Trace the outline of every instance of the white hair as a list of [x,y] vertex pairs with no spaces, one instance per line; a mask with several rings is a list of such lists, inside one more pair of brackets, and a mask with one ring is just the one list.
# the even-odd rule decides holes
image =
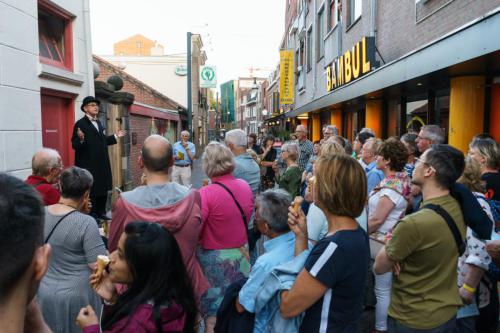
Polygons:
[[296,143],[292,142],[287,142],[282,146],[281,151],[286,152],[288,152],[289,155],[289,159],[293,161],[297,161],[298,160],[300,155],[300,151],[298,146]]
[[206,146],[202,157],[203,163],[203,169],[206,175],[210,178],[216,177],[231,173],[235,167],[235,163],[233,155],[229,149],[224,145],[218,142],[212,141]]
[[43,177],[49,174],[50,170],[55,167],[59,166],[61,158],[58,151],[50,148],[42,148],[33,156],[32,161],[32,171],[34,175],[41,176]]
[[234,129],[226,133],[226,137],[225,138],[226,142],[230,143],[238,147],[247,147],[248,139],[246,134],[243,130],[239,129]]
[[182,130],[184,131],[181,131],[181,135],[186,135],[190,136],[190,132],[186,130]]

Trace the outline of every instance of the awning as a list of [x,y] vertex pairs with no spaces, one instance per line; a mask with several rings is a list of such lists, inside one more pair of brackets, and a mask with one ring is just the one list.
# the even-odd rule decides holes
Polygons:
[[174,110],[165,109],[140,103],[134,102],[130,107],[130,113],[133,114],[167,120],[176,121],[180,120],[178,111]]
[[286,113],[282,113],[284,114],[281,114],[268,118],[263,121],[265,123],[273,122],[278,120],[285,119],[286,117]]
[[321,109],[339,103],[422,76],[496,51],[500,49],[500,39],[498,35],[500,28],[500,7],[479,18],[418,49],[411,52],[367,74],[361,78],[337,89],[315,100],[285,114],[287,118],[295,117],[301,114]]

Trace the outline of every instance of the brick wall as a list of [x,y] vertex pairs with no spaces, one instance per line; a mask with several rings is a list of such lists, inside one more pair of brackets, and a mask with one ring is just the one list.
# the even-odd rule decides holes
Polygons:
[[[117,67],[94,55],[94,61],[100,66],[100,74],[97,80],[106,81],[111,75],[119,75],[123,80],[124,84],[121,91],[128,92],[135,96],[134,101],[140,103],[156,107],[177,110],[178,104],[166,96],[151,88],[141,81],[122,71]],[[144,140],[151,134],[152,118],[136,114],[130,113],[130,131],[132,136],[132,140],[130,161],[133,184],[134,187],[139,185],[142,171],[139,167],[138,161]],[[155,125],[160,134],[163,134],[163,130],[167,125],[167,121],[162,119],[155,119]],[[178,124],[174,121],[170,121],[171,127],[176,128]]]
[[100,66],[100,74],[96,80],[107,81],[108,78],[113,75],[118,75],[123,79],[124,85],[121,91],[128,92],[134,95],[136,102],[167,109],[176,110],[179,104],[137,79],[128,74],[101,58],[94,56],[94,61]]
[[[441,0],[423,2],[419,3],[419,6],[428,7],[435,7],[422,12],[431,16],[417,23],[415,12],[415,3],[412,1],[386,0],[382,1],[378,0],[377,35],[377,47],[385,61],[388,62],[398,58],[456,29],[498,7],[498,0],[483,0],[479,1],[471,0],[456,0],[451,2],[440,10],[435,12],[439,3],[446,3]],[[369,7],[370,1],[363,1],[363,6]],[[417,19],[422,19],[424,15],[420,15]],[[363,7],[363,15],[365,10]]]

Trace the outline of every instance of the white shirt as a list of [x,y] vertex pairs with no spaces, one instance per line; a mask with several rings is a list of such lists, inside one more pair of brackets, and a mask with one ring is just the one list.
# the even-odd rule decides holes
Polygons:
[[375,211],[380,199],[384,196],[388,198],[394,203],[395,207],[391,211],[387,217],[385,222],[381,225],[377,231],[384,233],[387,233],[403,216],[406,210],[408,204],[406,199],[402,195],[391,189],[384,188],[379,191],[371,195],[368,202],[368,212],[371,219]]

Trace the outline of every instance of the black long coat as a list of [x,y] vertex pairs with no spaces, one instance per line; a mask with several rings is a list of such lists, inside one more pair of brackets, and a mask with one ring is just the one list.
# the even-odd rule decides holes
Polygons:
[[[99,132],[86,115],[76,122],[73,129],[72,142],[72,146],[75,151],[75,165],[79,167],[87,169],[92,175],[94,180],[90,195],[93,196],[99,196],[106,195],[108,191],[112,188],[112,176],[108,150],[108,145],[112,145],[117,143],[116,139],[114,135],[106,136],[101,123],[97,121]],[[77,133],[78,127],[84,134],[84,141],[81,143]]]

